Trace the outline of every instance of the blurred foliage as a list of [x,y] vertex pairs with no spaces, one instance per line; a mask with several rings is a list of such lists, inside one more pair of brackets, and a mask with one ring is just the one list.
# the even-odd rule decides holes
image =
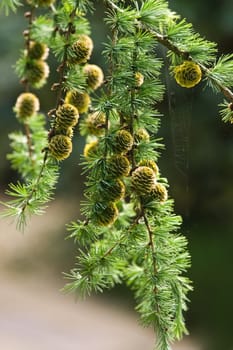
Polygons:
[[[204,350],[232,350],[231,319],[233,304],[231,298],[233,283],[231,268],[233,261],[231,250],[233,243],[232,227],[233,207],[233,188],[232,184],[233,172],[233,125],[223,123],[218,114],[219,96],[201,86],[190,91],[178,87],[168,76],[166,63],[164,69],[164,81],[168,88],[168,92],[159,108],[164,115],[160,132],[167,147],[160,160],[160,167],[170,184],[170,193],[176,203],[176,212],[184,217],[184,229],[190,242],[189,248],[192,256],[191,278],[194,282],[195,291],[190,295],[192,301],[188,316],[191,335],[200,335],[207,339]],[[15,174],[10,168],[5,156],[9,151],[8,134],[18,127],[12,108],[21,89],[17,77],[12,68],[18,58],[23,45],[23,35],[19,35],[25,30],[26,23],[21,8],[17,14],[12,13],[7,17],[0,15],[0,40],[1,44],[0,67],[0,110],[2,125],[0,132],[0,183],[3,190],[8,182],[14,179]],[[221,53],[231,53],[233,49],[233,2],[229,0],[199,0],[188,2],[184,0],[170,0],[170,7],[192,22],[196,31],[210,40],[217,42]],[[82,183],[81,168],[78,164],[83,147],[83,139],[76,133],[73,155],[62,164],[63,172],[58,191],[63,195],[80,197],[83,189]],[[97,10],[90,18],[92,25],[92,37],[96,47],[91,60],[106,70],[104,60],[101,54],[107,33],[102,20],[103,7],[98,0]],[[51,69],[52,73],[46,87],[39,93],[42,103],[42,112],[53,108],[54,93],[49,90],[56,73],[55,69]],[[50,57],[50,66],[55,67],[54,58]]]

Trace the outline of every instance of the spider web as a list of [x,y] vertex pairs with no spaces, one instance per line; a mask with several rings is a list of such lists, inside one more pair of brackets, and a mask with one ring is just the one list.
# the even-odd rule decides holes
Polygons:
[[165,80],[167,95],[167,104],[168,102],[167,111],[169,120],[171,147],[173,165],[176,171],[179,175],[182,182],[184,187],[184,193],[186,205],[185,208],[185,217],[189,218],[190,178],[190,152],[192,124],[193,104],[194,94],[192,89],[185,89],[176,85],[175,81],[173,82],[169,72],[168,65],[165,60]]

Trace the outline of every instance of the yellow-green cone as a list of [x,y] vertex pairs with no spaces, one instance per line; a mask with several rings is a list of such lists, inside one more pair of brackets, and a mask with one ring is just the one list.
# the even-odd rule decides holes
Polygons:
[[14,111],[15,111],[17,116],[20,120],[25,121],[26,119],[31,117],[38,112],[40,107],[39,100],[34,94],[30,93],[23,93],[18,96],[18,97],[15,104]]
[[28,53],[28,57],[31,59],[41,60],[45,60],[48,56],[49,49],[48,48],[45,44],[33,41],[30,41]]
[[123,198],[125,193],[125,186],[123,182],[119,179],[109,179],[105,180],[102,180],[99,184],[97,196],[107,202],[114,202],[119,200]]
[[175,75],[174,76],[177,83],[181,86],[187,88],[191,88],[198,84],[201,80],[202,76],[202,72],[200,66],[194,62],[192,61],[184,61],[182,64],[175,67],[174,70]]
[[27,63],[26,68],[25,77],[27,80],[33,87],[38,88],[42,87],[46,82],[46,80],[49,74],[49,67],[46,62],[45,62],[42,60],[31,60],[31,61]]
[[118,210],[115,204],[115,203],[110,202],[108,203],[96,203],[95,206],[92,219],[97,225],[102,226],[106,226],[110,225],[114,223],[118,216]]
[[49,143],[48,147],[51,155],[53,157],[57,160],[63,160],[69,157],[69,156],[72,151],[72,143],[71,139],[67,136],[63,135],[57,135],[53,137],[52,138]]
[[115,135],[114,139],[114,143],[113,146],[114,152],[119,154],[122,153],[126,153],[130,150],[132,149],[133,143],[134,141],[132,135],[126,130],[119,130]]
[[79,114],[77,108],[70,104],[66,103],[65,103],[61,105],[60,105],[56,111],[56,122],[57,126],[62,128],[64,129],[69,127],[73,127],[77,124],[79,116]]
[[70,63],[75,64],[77,64],[86,63],[88,59],[89,60],[93,50],[93,44],[92,40],[89,36],[82,34],[84,35],[80,35],[78,39],[72,46],[72,50],[71,54],[73,54],[69,58]]
[[90,96],[86,93],[85,92],[83,93],[75,91],[68,91],[65,98],[65,103],[71,104],[77,108],[80,114],[85,113],[87,112],[91,102]]
[[130,164],[128,159],[123,155],[114,155],[110,157],[107,163],[107,167],[108,175],[113,178],[123,177],[128,175],[130,171]]
[[84,126],[86,130],[86,132],[90,135],[100,136],[104,134],[105,130],[106,122],[106,115],[102,112],[98,112],[98,111],[88,115],[84,121]]
[[157,176],[159,172],[159,169],[157,165],[153,160],[149,159],[144,159],[139,162],[139,166],[146,166],[150,168],[154,171],[155,175]]
[[84,72],[86,76],[86,82],[89,88],[93,90],[95,90],[102,85],[104,78],[103,72],[101,68],[96,65],[92,64],[86,64],[84,68]]
[[156,182],[156,179],[154,171],[150,168],[146,166],[140,166],[133,171],[131,178],[132,189],[139,195],[145,195],[149,194],[154,187]]
[[152,190],[150,194],[153,200],[158,200],[160,202],[165,202],[167,200],[168,196],[167,190],[165,186],[164,185],[160,183],[156,183]]
[[142,128],[137,128],[139,129],[135,130],[134,134],[134,138],[137,143],[143,141],[147,142],[148,140],[149,142],[150,138],[149,134],[146,129]]

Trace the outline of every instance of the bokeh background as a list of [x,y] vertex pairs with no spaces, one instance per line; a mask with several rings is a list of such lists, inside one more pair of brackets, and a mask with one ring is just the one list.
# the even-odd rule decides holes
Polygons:
[[[176,349],[223,350],[232,350],[233,278],[233,184],[233,125],[222,123],[218,113],[218,105],[222,100],[222,96],[215,94],[202,83],[191,91],[177,87],[173,80],[168,77],[166,63],[164,69],[164,82],[167,87],[167,93],[159,108],[163,114],[161,127],[159,136],[163,137],[166,148],[162,153],[159,165],[163,175],[168,178],[170,185],[169,193],[175,200],[177,213],[184,217],[183,233],[187,235],[192,259],[190,277],[194,282],[194,291],[190,294],[191,304],[186,316],[191,335],[187,343],[178,345]],[[54,347],[55,336],[60,328],[65,330],[61,323],[57,326],[57,318],[72,319],[69,326],[73,333],[62,334],[73,339],[71,348],[116,349],[151,349],[153,341],[151,332],[143,333],[135,324],[136,317],[132,310],[134,305],[132,295],[123,287],[105,293],[103,297],[98,297],[98,302],[111,304],[128,311],[120,321],[114,313],[105,311],[106,319],[102,315],[105,306],[97,310],[91,305],[81,306],[81,312],[98,315],[98,323],[109,324],[110,319],[118,325],[117,332],[123,329],[127,331],[119,336],[107,328],[112,337],[107,335],[106,328],[95,328],[94,321],[88,326],[88,317],[84,323],[76,317],[80,310],[80,305],[73,308],[73,299],[61,297],[58,290],[65,283],[61,271],[68,271],[74,265],[76,249],[71,240],[66,240],[65,224],[80,215],[79,207],[83,189],[83,179],[79,162],[83,147],[83,140],[77,133],[73,155],[62,164],[62,172],[56,193],[56,200],[52,203],[45,216],[33,219],[23,236],[4,220],[0,220],[0,269],[1,277],[4,282],[0,288],[0,302],[8,317],[15,317],[15,304],[23,306],[17,312],[18,317],[23,309],[34,313],[25,322],[25,331],[33,328],[32,316],[35,324],[49,322],[42,314],[50,307],[48,313],[55,316],[50,321],[50,326],[54,325],[54,339],[50,339],[52,345],[48,348],[65,349],[61,340]],[[23,46],[22,32],[27,24],[20,9],[17,14],[11,14],[7,17],[0,15],[0,116],[1,120],[0,137],[0,198],[4,200],[4,192],[9,182],[17,180],[17,174],[11,170],[5,155],[10,152],[7,134],[19,127],[11,108],[22,89],[13,68]],[[195,29],[208,39],[218,43],[219,55],[233,51],[233,0],[197,0],[193,1],[177,0],[170,0],[170,7],[193,23]],[[103,8],[100,1],[97,1],[95,14],[90,17],[95,48],[91,61],[105,69],[105,63],[101,53],[106,36],[106,29],[102,20]],[[41,99],[41,108],[45,113],[54,106],[54,93],[50,91],[51,83],[57,79],[54,59],[50,57],[51,73],[47,88],[37,92]],[[16,338],[22,334],[16,324],[8,338],[6,324],[0,319],[3,329],[0,339],[0,345],[5,344],[14,333]],[[76,348],[74,322],[82,325],[86,339]],[[88,327],[98,340],[98,346],[89,343]],[[9,350],[21,350],[19,342],[15,345],[11,343]],[[125,347],[113,338],[124,339]],[[41,331],[40,338],[42,342],[46,334]],[[61,306],[60,315],[54,312]],[[96,298],[90,302],[96,304]],[[165,51],[160,51],[162,58]],[[136,332],[140,337],[135,339]],[[52,293],[56,290],[56,298]]]

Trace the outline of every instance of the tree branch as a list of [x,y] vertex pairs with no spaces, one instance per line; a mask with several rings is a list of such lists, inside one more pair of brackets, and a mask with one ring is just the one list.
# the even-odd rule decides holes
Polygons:
[[149,237],[149,241],[148,245],[151,249],[151,253],[153,264],[154,275],[158,274],[157,273],[157,270],[155,254],[155,248],[153,240],[153,233],[150,226],[148,219],[143,209],[143,216],[142,214],[148,233]]
[[[206,66],[195,61],[195,59],[191,56],[189,52],[181,50],[171,41],[165,36],[167,35],[163,35],[149,28],[141,23],[139,19],[138,18],[139,24],[139,26],[143,28],[152,34],[158,42],[164,46],[169,50],[173,52],[177,55],[181,57],[185,60],[190,60],[198,64],[202,70],[203,74],[207,76],[210,79],[214,81],[216,86],[218,86],[219,89],[225,97],[225,98],[231,102],[233,102],[233,92],[227,87],[209,75],[210,71]],[[120,12],[123,12],[124,10],[120,8],[114,3],[110,0],[106,0],[112,8],[113,8]]]

